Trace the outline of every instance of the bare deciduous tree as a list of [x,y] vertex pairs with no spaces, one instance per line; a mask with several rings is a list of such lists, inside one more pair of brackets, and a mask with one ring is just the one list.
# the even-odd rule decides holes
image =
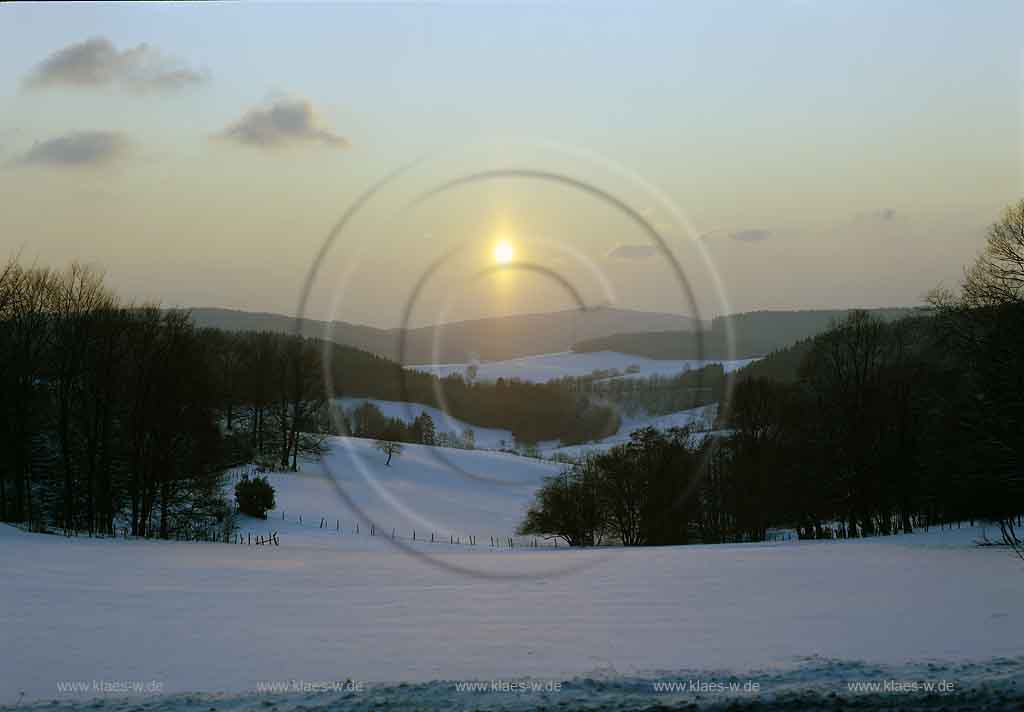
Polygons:
[[386,455],[386,466],[390,466],[391,461],[393,456],[397,456],[401,455],[403,448],[402,444],[395,440],[387,439],[386,435],[375,442],[374,447],[381,452]]

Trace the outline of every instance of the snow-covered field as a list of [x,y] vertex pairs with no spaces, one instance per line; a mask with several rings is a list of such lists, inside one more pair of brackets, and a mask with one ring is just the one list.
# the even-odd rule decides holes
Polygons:
[[[717,414],[718,404],[710,405],[660,416],[623,416],[618,430],[612,435],[599,441],[562,447],[558,441],[545,441],[538,444],[538,450],[545,458],[558,454],[574,457],[587,452],[606,450],[617,444],[627,442],[632,431],[647,427],[654,427],[661,430],[689,425],[709,430],[713,425]],[[438,430],[460,435],[467,429],[473,429],[477,450],[512,448],[516,440],[509,430],[479,427],[452,417],[437,408],[419,404],[361,398],[342,398],[335,401],[348,412],[364,402],[374,403],[388,418],[396,418],[409,424],[422,412],[428,413],[434,421]]]
[[387,418],[394,418],[409,424],[424,411],[434,420],[436,431],[461,436],[467,429],[471,429],[474,433],[476,447],[480,449],[498,449],[512,446],[514,439],[512,433],[508,430],[480,427],[455,418],[435,407],[413,403],[366,398],[347,397],[335,399],[335,403],[346,411],[350,411],[365,402],[369,402],[377,406]]
[[[335,438],[324,463],[306,463],[300,472],[268,475],[277,492],[277,509],[268,514],[268,525],[276,529],[302,515],[304,524],[318,524],[321,518],[327,519],[333,530],[341,519],[350,528],[359,520],[362,533],[372,521],[383,530],[410,537],[414,528],[420,536],[434,534],[447,541],[450,536],[512,536],[542,479],[560,471],[557,464],[500,452],[477,450],[471,451],[406,444],[388,467],[385,456],[373,447],[373,441],[355,438]],[[345,496],[352,500],[361,516],[347,506]]]
[[593,442],[559,447],[557,442],[541,443],[541,452],[546,458],[558,454],[574,458],[587,453],[604,451],[616,445],[628,442],[633,431],[644,428],[651,427],[661,430],[677,427],[691,426],[698,430],[710,430],[714,425],[718,409],[718,403],[659,416],[622,416],[619,428],[616,433],[606,438]]
[[[279,703],[279,709],[340,702],[353,708],[531,708],[537,704],[580,706],[595,701],[631,708],[694,698],[693,692],[656,692],[653,682],[755,680],[776,692],[811,689],[844,693],[847,681],[949,680],[961,689],[995,679],[1010,693],[1023,683],[1024,569],[1006,550],[974,546],[981,530],[965,528],[865,540],[599,550],[503,549],[404,542],[424,558],[396,549],[389,537],[352,533],[354,519],[331,484],[310,465],[301,476],[275,475],[279,506],[267,521],[245,520],[242,530],[279,530],[281,546],[73,539],[0,527],[0,571],[4,572],[0,611],[0,704],[55,700],[72,709],[93,697],[124,698],[122,692],[97,692],[91,682],[158,684],[159,694],[147,694],[152,709],[245,709]],[[514,525],[529,488],[550,466],[500,453],[453,451],[459,466],[523,483],[520,489],[447,473],[421,448],[411,447],[388,468],[367,443],[355,443],[351,458],[338,441],[330,467],[347,493],[382,520],[403,514],[360,473],[362,459],[379,486],[405,505],[408,525],[421,520],[478,536]],[[563,692],[468,692],[457,689],[456,681],[520,681],[566,681]],[[316,685],[349,680],[366,684],[359,692],[273,694],[260,688],[265,683]],[[341,533],[318,523],[333,513],[348,524]],[[387,688],[384,683],[441,681],[421,686]],[[459,575],[452,567],[488,575]],[[906,696],[908,706],[927,698]],[[723,700],[712,691],[702,701]]]
[[[598,371],[618,370],[625,377],[644,378],[656,375],[671,376],[710,364],[721,363],[727,373],[738,369],[757,359],[721,360],[654,360],[635,355],[608,351],[586,353],[560,352],[476,364],[476,380],[492,381],[502,378],[508,379],[517,378],[523,381],[543,382],[564,377],[583,377]],[[465,363],[411,365],[406,367],[444,377],[456,373],[466,375],[471,364]]]

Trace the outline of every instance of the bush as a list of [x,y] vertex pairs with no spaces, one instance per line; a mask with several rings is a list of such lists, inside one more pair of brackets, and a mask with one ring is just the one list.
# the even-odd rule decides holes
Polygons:
[[235,485],[235,496],[240,511],[245,514],[263,519],[267,519],[267,511],[275,508],[275,490],[265,477],[260,476],[253,478],[244,477]]
[[537,535],[562,538],[571,546],[590,546],[599,545],[608,527],[608,517],[602,502],[601,481],[602,476],[596,456],[591,455],[565,468],[559,475],[546,478],[517,531],[520,535]]

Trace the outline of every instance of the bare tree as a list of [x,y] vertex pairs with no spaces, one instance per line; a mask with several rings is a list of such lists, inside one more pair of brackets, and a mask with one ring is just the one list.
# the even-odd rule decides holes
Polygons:
[[1,437],[7,442],[3,453],[7,455],[6,474],[13,486],[13,496],[6,517],[14,521],[34,521],[33,496],[32,437],[42,416],[40,392],[48,388],[44,362],[54,335],[50,315],[53,307],[56,278],[49,269],[35,267],[25,268],[16,264],[5,267],[3,283],[4,303],[3,338],[0,342],[0,381],[4,394],[0,407],[3,416]]
[[385,436],[375,442],[374,447],[387,456],[385,465],[389,467],[393,456],[400,456],[402,452],[403,448],[402,444],[396,440],[388,439]]
[[279,355],[277,382],[279,386],[278,400],[274,413],[279,430],[280,466],[297,472],[299,456],[318,456],[322,454],[326,435],[322,431],[320,413],[326,402],[320,365],[320,355],[315,343],[298,336],[290,336],[282,342]]
[[990,226],[985,248],[971,267],[967,269],[962,286],[962,300],[965,305],[973,307],[999,306],[1024,303],[1024,199],[1007,208],[1000,220]]
[[[84,396],[84,358],[91,340],[97,329],[100,314],[107,312],[114,306],[114,296],[103,286],[103,274],[75,262],[54,281],[53,302],[51,310],[54,334],[52,371],[57,404],[58,437],[63,484],[62,521],[66,529],[76,528],[77,513],[75,493],[78,489],[76,479],[80,474],[74,465],[81,460],[72,451],[75,442],[80,440],[73,431],[73,421]],[[94,483],[89,479],[87,508],[92,514]],[[91,532],[93,523],[90,519],[88,526]]]
[[1024,420],[1024,229],[1024,199],[1005,209],[1000,220],[990,226],[984,248],[973,265],[966,270],[959,294],[948,290],[936,290],[929,298],[941,317],[938,322],[951,349],[961,354],[968,368],[962,377],[970,379],[973,396],[961,419],[965,432],[971,432],[976,446],[972,453],[970,484],[973,491],[986,492],[992,509],[1001,511],[998,520],[1005,542],[1019,551],[1021,542],[1014,529],[1014,522],[1024,495],[1024,443],[1019,436]]

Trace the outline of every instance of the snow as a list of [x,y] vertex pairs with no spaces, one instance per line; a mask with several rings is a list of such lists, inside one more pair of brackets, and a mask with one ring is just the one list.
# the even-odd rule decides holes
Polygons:
[[[575,445],[561,446],[559,441],[545,441],[538,444],[538,449],[544,458],[561,455],[574,458],[587,452],[607,450],[615,445],[628,442],[633,431],[641,428],[652,427],[662,430],[690,425],[705,430],[711,430],[717,415],[718,403],[659,416],[642,415],[621,417],[620,427],[615,433],[603,439]],[[434,421],[438,430],[460,435],[467,429],[473,429],[477,450],[494,450],[511,448],[517,444],[511,431],[477,426],[455,418],[434,407],[414,403],[350,397],[335,400],[348,412],[364,402],[374,403],[387,418],[395,418],[409,424],[422,412],[428,413]]]
[[629,441],[631,433],[640,429],[651,427],[662,430],[678,427],[691,426],[697,430],[710,431],[717,417],[718,403],[659,416],[622,416],[619,428],[616,433],[604,439],[576,445],[561,446],[556,442],[542,443],[540,449],[545,457],[563,455],[572,458],[577,458],[588,453],[605,451],[615,446]]
[[[631,696],[652,677],[749,675],[784,686],[814,687],[859,675],[952,677],[960,682],[1021,675],[1024,575],[1020,562],[1003,548],[974,546],[982,531],[974,527],[862,540],[598,550],[504,549],[403,542],[417,556],[396,548],[390,537],[351,533],[354,520],[330,480],[308,464],[301,475],[273,475],[280,507],[265,521],[245,520],[242,531],[280,531],[280,547],[77,538],[27,533],[0,526],[0,570],[5,571],[0,620],[4,641],[0,702],[60,699],[71,707],[96,693],[57,693],[59,681],[158,681],[162,694],[151,704],[177,710],[191,702],[220,710],[256,707],[259,682],[357,680],[371,685],[369,693],[353,693],[353,706],[415,699],[419,708],[437,706],[456,694],[450,683],[408,688],[373,688],[373,683],[515,679],[572,680],[567,698],[552,692],[549,704],[610,694]],[[553,466],[503,453],[448,451],[459,468],[506,481],[503,485],[445,472],[423,447],[410,446],[388,469],[369,443],[338,439],[327,462],[344,491],[381,521],[430,522],[439,528],[482,535],[514,526],[531,486]],[[344,532],[318,528],[320,519],[332,515],[348,523]],[[241,697],[170,698],[185,692],[230,692]],[[321,698],[300,694],[284,698],[293,708]],[[537,696],[508,699],[509,710],[538,700]],[[485,698],[464,697],[459,707],[478,706]]]
[[365,402],[369,402],[377,406],[386,418],[394,418],[410,425],[422,412],[426,412],[433,420],[437,431],[461,436],[467,429],[473,429],[476,447],[480,449],[495,449],[511,447],[515,440],[510,430],[480,427],[458,419],[435,407],[413,403],[354,397],[335,398],[335,403],[340,405],[347,413]]
[[[341,519],[351,527],[358,518],[363,530],[373,521],[381,530],[411,537],[414,528],[420,537],[433,533],[447,541],[450,536],[512,536],[543,478],[558,473],[560,465],[496,451],[446,449],[403,443],[402,453],[393,458],[390,467],[371,439],[335,438],[323,465],[307,462],[300,472],[267,475],[277,491],[277,509],[268,514],[268,525],[279,530],[283,513],[285,525],[302,513],[305,524],[316,524],[325,517],[333,530]],[[348,507],[343,497],[347,495],[358,508],[359,515]],[[282,535],[291,538],[292,533],[282,530]]]
[[[515,677],[481,681],[442,680],[416,684],[366,684],[343,679],[315,682],[306,680],[276,681],[274,686],[305,691],[161,695],[150,695],[99,700],[89,707],[126,712],[245,711],[268,708],[280,712],[300,712],[344,710],[367,712],[394,709],[529,712],[540,709],[602,710],[699,709],[724,711],[742,709],[773,710],[869,709],[993,711],[1019,708],[1024,702],[1024,662],[1020,658],[956,664],[916,663],[886,666],[809,657],[791,668],[752,671],[741,676],[722,670],[673,670],[650,676],[630,676],[607,673],[560,680]],[[920,692],[872,693],[854,689],[858,685],[882,686],[887,682],[923,686]],[[71,696],[23,709],[78,710],[82,705]],[[314,684],[326,687],[326,691],[309,691]],[[925,693],[924,686],[945,691]],[[712,685],[721,685],[723,690],[706,691]],[[508,690],[512,683],[523,687]]]
[[[608,351],[585,353],[559,352],[477,364],[476,380],[489,381],[517,378],[523,381],[542,382],[565,377],[580,377],[590,375],[596,371],[617,370],[626,378],[646,378],[652,376],[673,376],[685,371],[700,368],[707,365],[721,363],[726,372],[734,371],[757,359],[719,360],[656,360],[635,355]],[[444,377],[456,373],[466,375],[470,364],[465,363],[411,365],[406,367]]]

